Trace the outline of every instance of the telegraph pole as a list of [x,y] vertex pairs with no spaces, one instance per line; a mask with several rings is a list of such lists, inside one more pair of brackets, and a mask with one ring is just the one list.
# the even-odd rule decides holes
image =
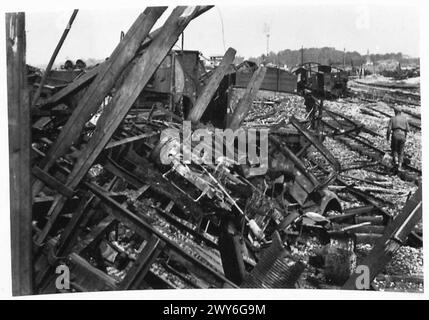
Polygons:
[[270,25],[268,23],[264,23],[264,27],[263,31],[266,36],[266,53],[268,59],[269,50],[269,46],[270,30]]
[[346,64],[346,50],[344,47],[343,61],[343,67],[345,70]]
[[266,36],[267,38],[267,47],[266,48],[267,56],[268,58],[269,50],[269,39],[270,35],[268,32]]

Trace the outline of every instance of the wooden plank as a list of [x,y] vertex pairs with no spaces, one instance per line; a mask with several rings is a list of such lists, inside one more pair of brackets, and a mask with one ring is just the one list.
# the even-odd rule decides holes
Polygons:
[[[382,237],[378,239],[374,247],[366,258],[362,261],[361,265],[367,266],[369,270],[370,283],[381,272],[386,265],[392,259],[396,252],[405,241],[414,227],[422,218],[422,189],[420,185],[416,193],[408,200],[403,209],[387,227]],[[359,273],[353,273],[344,285],[343,288],[349,290],[357,289],[357,280],[360,275]]]
[[[371,225],[371,221],[363,221],[365,222],[361,222],[354,225],[343,224],[341,227],[346,229],[348,232],[353,233],[375,234],[383,234],[385,230],[385,226],[381,225]],[[347,229],[350,228],[352,229]]]
[[239,102],[233,113],[231,120],[227,127],[235,131],[240,127],[242,122],[246,116],[252,105],[253,100],[254,100],[266,73],[266,67],[259,67],[254,73],[249,83],[243,96]]
[[35,106],[38,100],[43,89],[44,85],[53,65],[58,54],[71,28],[73,22],[78,12],[77,8],[73,12],[59,41],[49,61],[45,71],[42,77],[39,85],[36,92],[33,97],[31,103],[31,107]]
[[[120,42],[113,52],[110,57],[101,67],[98,74],[85,93],[74,111],[61,131],[56,141],[50,148],[46,156],[41,162],[39,166],[45,171],[49,170],[55,162],[55,160],[66,152],[78,138],[86,123],[97,110],[106,96],[111,90],[124,69],[134,57],[141,43],[149,33],[150,30],[161,15],[165,11],[166,7],[153,7],[147,9],[138,17],[125,36]],[[32,192],[33,197],[39,193],[43,187],[43,183],[37,179],[33,184]]]
[[102,67],[103,69],[104,62],[99,65],[89,70],[84,74],[80,76],[72,82],[62,89],[47,99],[41,108],[59,103],[71,94],[89,84],[97,75]]
[[56,190],[64,196],[69,198],[74,196],[74,191],[63,184],[54,177],[53,177],[44,171],[42,170],[37,166],[34,166],[32,170],[33,175],[42,181],[49,187],[54,190]]
[[71,286],[77,285],[83,291],[105,291],[117,290],[117,281],[102,271],[96,268],[78,254],[72,253],[68,258],[70,266],[71,264],[70,272],[73,277],[72,281]]
[[[83,86],[96,77],[99,72],[103,67],[101,66],[106,62],[102,62],[101,64],[94,68],[89,71],[74,81],[66,87],[58,92],[48,99],[45,103],[47,105],[55,104],[59,102],[67,96]],[[161,28],[158,28],[150,33],[142,43],[139,49],[141,49],[149,45],[159,32],[160,32]],[[213,6],[204,6],[206,7],[199,8],[194,17],[195,18],[202,14],[211,8]]]
[[32,238],[32,211],[30,194],[31,190],[30,158],[31,146],[30,113],[30,109],[26,79],[26,71],[25,60],[26,48],[25,25],[25,13],[6,13],[6,31],[8,106],[9,134],[9,161],[10,183],[10,201],[11,235],[12,281],[12,295],[28,295],[33,293]]
[[92,137],[79,157],[71,173],[68,178],[67,183],[71,188],[75,188],[90,168],[95,160],[104,148],[145,86],[164,59],[185,28],[192,19],[195,12],[195,7],[179,7],[174,8],[172,13],[163,26],[162,31],[137,61],[125,79],[122,85],[118,90],[113,99],[109,108],[102,113],[97,123],[97,126]]
[[61,234],[57,251],[57,255],[62,256],[69,250],[72,244],[71,240],[77,238],[77,234],[76,233],[83,216],[87,211],[87,209],[91,202],[93,201],[94,197],[93,195],[89,195],[87,192],[81,199],[78,207],[74,213],[70,221],[64,230]]
[[372,225],[382,225],[384,220],[383,216],[379,215],[374,215],[369,216],[356,216],[355,219],[356,223],[367,222],[367,221],[371,222]]
[[133,212],[123,206],[108,196],[107,192],[95,184],[85,182],[84,185],[98,197],[102,200],[101,204],[103,208],[111,208],[110,214],[133,230],[138,233],[144,238],[148,238],[148,235],[155,235],[165,243],[167,254],[172,255],[179,256],[182,261],[195,266],[203,273],[207,281],[212,281],[217,283],[215,284],[220,286],[225,285],[235,288],[238,287],[223,276],[223,275],[217,272],[185,251],[175,242],[171,240],[142,219],[140,215]]
[[158,134],[159,133],[148,133],[144,134],[138,135],[131,137],[130,137],[116,141],[113,141],[109,142],[105,148],[106,149],[108,149],[126,144],[141,140],[147,138],[152,137]]
[[150,187],[150,185],[148,184],[146,184],[144,185],[137,190],[137,195],[138,193],[137,199],[141,197]]
[[128,154],[124,155],[124,160],[134,164],[136,168],[130,172],[126,170],[122,167],[110,161],[111,167],[106,165],[110,162],[106,161],[105,169],[120,177],[137,188],[139,188],[145,184],[150,185],[151,190],[160,194],[175,202],[178,208],[187,216],[192,216],[197,219],[204,216],[204,212],[198,203],[194,202],[186,195],[173,186],[170,182],[163,178],[161,173],[144,157],[140,157],[131,149]]
[[[96,210],[92,209],[86,210],[89,203],[88,198],[84,196],[81,200],[69,223],[67,225],[65,229],[61,234],[60,242],[55,247],[53,253],[57,256],[63,256],[69,253],[79,235],[79,229],[92,217]],[[39,268],[36,274],[35,279],[35,286],[40,289],[47,278],[49,279],[49,275],[54,274],[54,270],[52,264],[48,264],[43,268]],[[38,259],[35,263],[36,266],[41,263],[44,259],[48,259],[44,255],[40,255]]]
[[[99,205],[100,200],[88,192],[82,196],[78,205],[71,219],[61,234],[61,237],[55,251],[55,256],[63,256],[69,253],[74,246],[75,246],[81,230],[86,227],[86,226],[96,212],[95,208]],[[40,270],[36,277],[36,281],[35,283],[37,287],[45,280],[48,275],[53,273],[52,266],[49,266],[43,270]],[[110,191],[117,179],[113,178],[107,185],[107,189]],[[78,244],[82,244],[82,240],[81,242]]]
[[112,229],[114,224],[117,223],[113,217],[110,215],[100,221],[96,227],[92,228],[91,232],[74,247],[73,247],[72,251],[76,253],[81,254],[90,247],[93,243],[97,242],[108,232]]
[[44,242],[46,238],[54,224],[56,220],[60,214],[61,210],[56,209],[61,208],[62,209],[65,204],[68,198],[60,194],[56,194],[53,203],[46,215],[47,219],[47,221],[40,233],[37,234],[34,241],[36,245],[41,246]]
[[356,244],[369,244],[374,245],[382,236],[381,234],[363,233],[357,233],[356,232],[355,237]]
[[[109,107],[104,110],[97,122],[97,126],[90,140],[77,159],[73,169],[67,179],[66,185],[71,189],[75,189],[93,164],[95,160],[103,150],[141,92],[173,46],[182,32],[198,11],[198,7],[186,7],[180,6],[175,8],[167,20],[158,36],[150,45],[147,49],[137,60],[118,89]],[[59,215],[65,203],[65,198],[61,197],[53,205],[50,210],[51,217],[42,232],[37,239],[37,243],[42,243],[49,233],[55,221]],[[55,162],[55,158],[49,157],[49,161]],[[33,194],[39,193],[35,189],[33,184]],[[56,145],[62,140],[58,138]],[[76,109],[72,116],[76,114]],[[70,130],[74,131],[76,129],[72,128]],[[51,165],[50,162],[45,165]],[[60,135],[64,132],[64,128]]]
[[229,67],[233,63],[234,57],[235,59],[236,50],[230,47],[226,52],[219,66],[215,69],[208,82],[201,93],[198,97],[196,101],[187,118],[189,120],[195,123],[199,122],[206,109],[212,98],[218,88],[220,83],[224,77]]
[[126,290],[131,288],[136,289],[149,270],[150,267],[161,252],[164,244],[159,238],[153,235],[147,242],[138,256],[136,260],[122,281],[119,286],[121,290]]

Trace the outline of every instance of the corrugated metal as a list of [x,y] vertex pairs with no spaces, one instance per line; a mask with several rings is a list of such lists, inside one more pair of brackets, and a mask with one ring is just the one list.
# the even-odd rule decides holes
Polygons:
[[273,233],[273,241],[270,247],[265,250],[261,259],[252,271],[246,278],[240,287],[243,288],[294,288],[296,282],[305,268],[304,263],[295,260],[290,257],[283,245],[278,232]]

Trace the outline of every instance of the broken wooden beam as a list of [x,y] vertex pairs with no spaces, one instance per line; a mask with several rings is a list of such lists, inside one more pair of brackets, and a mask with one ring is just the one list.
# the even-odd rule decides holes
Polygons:
[[[422,189],[421,184],[415,194],[408,200],[403,209],[387,227],[384,233],[380,239],[378,239],[374,247],[366,258],[360,264],[367,267],[369,272],[369,284],[376,277],[393,257],[396,252],[400,247],[406,241],[408,236],[415,226],[422,218]],[[344,285],[343,288],[348,290],[359,289],[360,286],[357,279],[361,277],[361,273],[354,272]]]
[[254,73],[251,78],[243,96],[238,103],[238,104],[233,113],[230,121],[228,127],[229,128],[235,131],[240,127],[242,123],[250,109],[258,91],[264,79],[266,71],[266,67],[259,67]]
[[70,265],[70,272],[74,280],[69,284],[72,286],[77,285],[80,289],[80,290],[89,292],[94,291],[109,291],[118,289],[118,285],[117,281],[102,271],[98,269],[91,264],[79,255],[75,253],[73,253],[68,257],[68,261]]
[[144,157],[140,157],[131,149],[124,157],[125,161],[133,164],[137,167],[131,172],[126,170],[113,160],[108,157],[103,166],[106,170],[119,177],[136,188],[140,188],[146,185],[150,186],[151,190],[173,201],[180,210],[187,216],[192,216],[196,218],[204,216],[204,212],[198,203],[194,202],[186,195],[181,192],[165,179],[163,178],[161,173]]
[[385,231],[385,227],[381,225],[371,225],[371,221],[363,221],[353,225],[342,225],[339,227],[343,228],[339,231],[347,231],[350,233],[356,233],[375,234],[381,234]]
[[46,172],[41,169],[37,166],[34,166],[32,170],[32,174],[53,190],[56,190],[63,195],[68,198],[73,197],[74,193],[74,191],[63,184],[54,177],[50,175]]
[[88,214],[87,210],[91,203],[94,199],[94,196],[87,193],[81,197],[80,202],[77,209],[73,214],[71,219],[65,228],[60,237],[57,251],[57,255],[62,256],[70,250],[73,244],[74,240],[76,240],[78,236],[77,231],[84,215]]
[[357,233],[355,234],[356,244],[370,244],[372,245],[376,243],[382,236],[381,234],[367,233]]
[[25,13],[6,13],[6,31],[7,87],[9,130],[9,162],[10,184],[10,203],[11,237],[12,283],[12,295],[28,295],[33,293],[32,231],[32,220],[30,159],[31,147],[30,110],[26,78],[27,77],[25,60],[26,50],[25,21]]
[[84,87],[90,83],[97,75],[103,67],[104,63],[103,63],[91,69],[86,72],[78,77],[65,87],[57,92],[47,99],[41,107],[43,109],[48,106],[54,105],[59,103],[71,94]]
[[[368,214],[373,214],[371,213],[377,212],[377,207],[376,209],[373,205],[369,205],[367,206],[363,206],[351,208],[346,209],[342,215],[329,216],[328,219],[333,222],[340,223],[342,223],[350,221],[354,221],[357,223],[369,221],[373,223],[372,216],[368,216]],[[381,216],[376,216],[381,218],[381,224],[383,221],[383,217]],[[366,215],[366,216],[361,219],[360,215]],[[364,218],[369,218],[368,220]]]
[[[166,9],[166,7],[152,7],[146,9],[136,20],[127,33],[115,49],[108,60],[102,65],[96,77],[87,90],[74,111],[61,131],[56,141],[50,148],[45,158],[41,161],[40,166],[42,170],[46,171],[51,168],[57,158],[63,155],[73,144],[78,138],[85,124],[97,110],[106,96],[112,89],[124,69],[134,57],[141,43],[146,37],[155,23]],[[39,193],[43,187],[43,183],[37,179],[33,184],[32,192],[33,197]]]
[[213,96],[218,88],[220,83],[224,77],[229,67],[233,62],[236,52],[236,50],[230,47],[226,52],[219,66],[215,69],[208,82],[197,99],[187,118],[189,120],[193,123],[199,122],[211,100],[212,100]]
[[147,138],[152,137],[158,134],[159,133],[146,133],[148,134],[143,134],[130,137],[116,141],[110,141],[105,148],[106,149],[114,148],[115,147],[120,146],[141,140]]
[[355,219],[356,223],[367,222],[371,222],[372,225],[382,225],[384,220],[382,215],[372,215],[370,216],[359,216],[355,217]]
[[221,287],[230,287],[235,288],[236,286],[222,275],[210,267],[200,261],[185,251],[177,244],[164,235],[142,219],[139,215],[129,210],[119,203],[109,197],[107,192],[95,184],[85,183],[85,186],[99,198],[102,200],[101,205],[107,212],[120,221],[139,234],[144,238],[148,239],[152,235],[156,236],[165,243],[166,249],[168,254],[179,255],[181,260],[193,265],[197,266],[199,270],[203,273],[207,280],[215,282]]
[[38,100],[43,89],[44,85],[53,65],[58,54],[71,28],[73,22],[79,10],[75,9],[72,14],[60,39],[50,59],[46,68],[36,92],[32,98],[31,104],[31,108],[35,106]]
[[122,121],[145,86],[164,59],[182,32],[193,18],[196,9],[192,7],[176,7],[163,26],[162,31],[154,40],[132,68],[121,86],[117,91],[109,107],[101,115],[97,123],[97,126],[90,140],[77,160],[75,165],[67,180],[67,184],[72,188],[75,188],[90,168],[95,160],[102,151]]
[[[69,188],[74,189],[78,186],[81,181],[105,147],[148,82],[151,78],[175,43],[182,32],[193,18],[199,7],[189,7],[179,6],[174,9],[170,16],[164,24],[160,33],[151,43],[144,53],[139,57],[125,78],[122,84],[118,89],[108,108],[104,110],[97,122],[97,126],[90,140],[78,157],[71,173],[68,175],[66,184]],[[59,215],[65,203],[65,197],[61,196],[54,203],[49,212],[50,217],[46,225],[37,239],[37,243],[42,243],[50,231],[56,219]],[[55,162],[55,157],[47,157],[49,161],[53,161],[51,165]],[[33,184],[33,192],[37,191]],[[57,146],[61,139],[57,139]],[[67,141],[70,142],[70,137],[67,137]],[[64,150],[61,146],[58,150]],[[76,109],[72,116],[76,114]],[[70,130],[74,131],[76,129],[72,128]]]
[[143,281],[151,266],[159,255],[165,245],[159,238],[152,234],[152,238],[148,239],[142,250],[139,254],[137,258],[123,280],[121,282],[119,286],[120,290],[138,289],[139,284]]
[[[70,94],[84,86],[96,77],[106,62],[103,62],[91,69],[83,75],[55,94],[49,98],[45,101],[44,105],[50,105],[55,104],[59,102]],[[161,28],[158,28],[150,33],[142,43],[139,51],[144,48],[148,46],[152,41],[160,32]],[[194,16],[194,19],[205,12],[214,6],[206,6],[198,8]]]

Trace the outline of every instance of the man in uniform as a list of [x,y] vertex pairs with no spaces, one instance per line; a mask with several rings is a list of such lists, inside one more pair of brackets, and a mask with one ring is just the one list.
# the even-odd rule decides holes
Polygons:
[[409,131],[409,126],[408,122],[406,118],[402,113],[400,109],[395,108],[395,116],[391,118],[388,125],[386,138],[387,142],[391,136],[391,150],[393,165],[399,169],[403,168],[402,167],[404,152],[404,147],[408,131]]

